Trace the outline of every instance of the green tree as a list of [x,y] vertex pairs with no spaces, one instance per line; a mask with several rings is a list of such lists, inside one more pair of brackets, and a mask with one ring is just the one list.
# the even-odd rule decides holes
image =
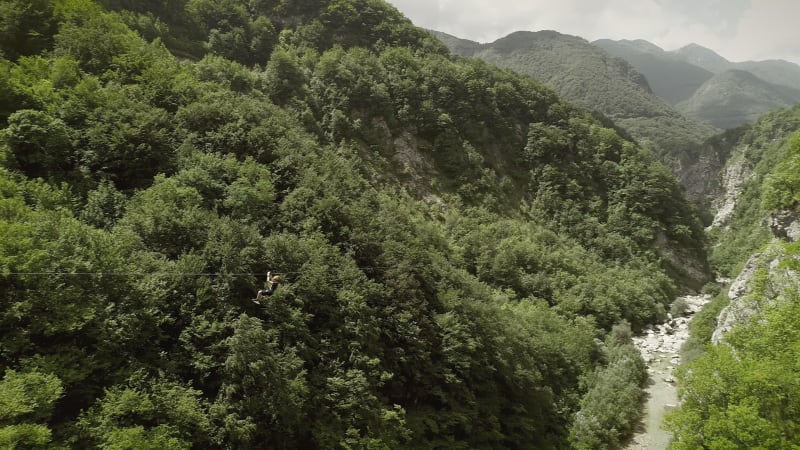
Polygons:
[[196,189],[179,185],[175,179],[157,176],[152,187],[137,194],[131,199],[124,217],[119,221],[118,226],[130,229],[141,238],[148,248],[161,252],[171,258],[176,258],[183,253],[202,248],[208,233],[216,219],[216,214],[201,207],[202,199]]
[[624,439],[631,434],[636,421],[643,396],[641,386],[647,378],[646,367],[631,339],[631,329],[628,323],[624,322],[614,326],[606,340],[605,353],[607,365],[596,370],[589,380],[588,392],[581,400],[581,408],[577,413],[570,432],[570,441],[576,449],[608,449],[619,448]]
[[264,70],[263,77],[264,88],[274,103],[278,105],[286,105],[293,99],[304,100],[308,95],[308,77],[304,72],[298,57],[290,50],[279,46],[272,54]]
[[242,315],[236,323],[234,335],[227,342],[230,352],[225,364],[225,381],[221,389],[221,397],[216,407],[225,424],[226,440],[245,446],[261,443],[280,447],[296,445],[303,441],[298,439],[303,430],[304,418],[309,412],[306,406],[309,388],[303,363],[297,354],[297,348],[281,345],[277,331],[264,328],[260,320]]
[[15,60],[21,56],[34,55],[51,48],[53,40],[53,36],[57,30],[53,4],[53,0],[10,0],[0,3],[0,54],[11,60]]
[[137,47],[143,45],[144,41],[124,24],[117,15],[106,13],[91,13],[63,24],[55,38],[55,52],[59,55],[69,55],[79,62],[80,68],[94,75],[101,75],[116,66],[115,58],[125,53],[135,51]]
[[61,381],[56,376],[34,370],[30,371],[20,372],[8,369],[0,383],[0,446],[7,448],[24,448],[41,449],[48,448],[51,444],[51,431],[46,424],[50,420],[54,403],[63,395],[63,387]]
[[800,169],[800,135],[795,135],[791,140],[784,159],[779,163],[765,179],[762,191],[762,208],[769,210],[775,210],[796,207],[800,201]]
[[168,112],[133,99],[133,91],[110,89],[102,93],[102,106],[89,111],[76,144],[79,151],[77,157],[82,172],[88,172],[112,180],[119,189],[126,189],[149,186],[156,174],[174,171],[176,156],[171,132],[173,127]]
[[116,386],[106,390],[103,396],[96,405],[84,414],[79,423],[80,428],[88,434],[96,445],[112,449],[188,449],[194,446],[209,446],[211,442],[211,433],[212,429],[207,410],[208,406],[201,398],[201,392],[163,379],[150,379],[135,373],[128,381],[127,385]]
[[44,112],[33,110],[18,110],[8,117],[8,126],[3,132],[2,138],[4,143],[8,148],[11,158],[6,164],[12,168],[19,170],[31,177],[44,177],[56,180],[63,179],[65,173],[69,172],[73,163],[70,159],[73,153],[71,136],[74,132],[61,120],[53,117]]

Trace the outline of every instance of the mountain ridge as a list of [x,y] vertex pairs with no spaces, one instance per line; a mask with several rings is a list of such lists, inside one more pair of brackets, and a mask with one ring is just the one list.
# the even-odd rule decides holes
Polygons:
[[731,69],[715,75],[700,86],[692,97],[676,105],[677,109],[689,116],[723,129],[735,128],[746,123],[751,123],[770,111],[790,106],[793,102],[785,97],[784,91],[765,81],[748,71],[737,69]]
[[454,52],[461,51],[464,56],[474,57],[532,76],[554,89],[565,98],[583,107],[600,112],[639,141],[652,146],[659,159],[667,164],[678,175],[690,196],[698,200],[703,197],[704,186],[694,175],[707,169],[693,167],[699,163],[705,166],[703,142],[715,133],[714,128],[687,118],[653,93],[645,77],[624,59],[613,56],[582,38],[563,34],[551,30],[542,32],[517,32],[491,43],[483,44],[462,40],[450,35],[435,33]]
[[603,39],[591,42],[612,54],[622,58],[629,62],[641,72],[651,85],[653,92],[673,106],[680,102],[689,98],[702,84],[713,76],[713,72],[707,70],[678,59],[669,57],[669,53],[653,44],[643,50],[643,45],[630,45],[630,41],[614,41]]
[[[654,92],[675,106],[680,111],[708,124],[730,128],[754,121],[761,115],[773,109],[788,106],[800,100],[800,66],[784,60],[775,60],[731,62],[712,50],[694,43],[672,51],[664,51],[656,46],[649,47],[642,43],[631,45],[631,41],[598,40],[593,43],[628,61],[644,74],[653,87]],[[759,81],[739,77],[739,91],[728,90],[735,98],[719,95],[724,86],[711,87],[716,84],[722,83],[726,85],[732,83],[730,74],[720,77],[720,75],[732,70],[747,72],[757,77]],[[724,112],[733,102],[738,111],[732,115]]]

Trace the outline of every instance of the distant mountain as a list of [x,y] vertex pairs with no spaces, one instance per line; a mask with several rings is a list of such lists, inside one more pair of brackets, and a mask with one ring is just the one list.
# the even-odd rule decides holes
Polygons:
[[[696,44],[690,44],[682,48],[668,53],[672,57],[705,69],[716,74],[732,69],[745,70],[765,81],[781,88],[783,95],[792,100],[800,100],[800,66],[784,60],[774,60],[731,62],[709,49]],[[653,82],[648,76],[648,80]]]
[[461,56],[469,57],[474,56],[475,53],[479,52],[482,47],[480,43],[473,41],[456,37],[446,33],[433,30],[427,30],[437,38],[454,54]]
[[676,58],[656,45],[643,40],[632,41],[628,40],[617,41],[606,39],[601,39],[591,43],[602,48],[609,53],[627,61],[644,75],[654,93],[672,105],[691,97],[698,88],[706,81],[712,77],[714,73],[691,63]]
[[696,44],[690,44],[674,51],[666,51],[653,44],[643,40],[622,40],[618,41],[603,39],[592,43],[610,53],[626,60],[644,75],[654,93],[690,117],[714,126],[728,128],[752,122],[761,115],[773,109],[788,106],[800,100],[800,66],[783,60],[751,61],[738,63],[729,61],[712,50]]
[[509,68],[537,79],[554,89],[561,96],[583,107],[600,112],[641,142],[651,144],[661,160],[667,163],[681,178],[691,197],[702,188],[693,189],[688,186],[693,181],[686,178],[690,168],[700,159],[701,143],[715,131],[712,127],[698,123],[683,116],[653,93],[646,79],[630,64],[581,38],[562,34],[554,31],[516,32],[489,44],[481,44],[434,31],[435,35],[455,54],[479,58],[501,67]]
[[734,67],[734,63],[729,61],[712,50],[697,44],[692,43],[670,53],[677,58],[713,73],[720,73]]
[[767,60],[765,61],[750,61],[738,63],[735,66],[740,69],[745,70],[770,83],[781,88],[788,97],[796,101],[800,101],[800,66],[783,60]]
[[741,70],[729,70],[716,75],[703,84],[691,98],[676,105],[679,111],[690,117],[724,129],[733,128],[746,123],[752,123],[767,112],[792,105],[794,101],[787,95],[785,90],[767,82],[747,71]]
[[666,105],[653,95],[645,79],[629,64],[594,48],[581,38],[562,34],[552,31],[515,32],[490,44],[481,44],[439,32],[433,32],[453,53],[461,56],[476,57],[504,68],[509,68],[533,77],[554,89],[569,100],[586,108],[598,111],[614,119],[668,114]]

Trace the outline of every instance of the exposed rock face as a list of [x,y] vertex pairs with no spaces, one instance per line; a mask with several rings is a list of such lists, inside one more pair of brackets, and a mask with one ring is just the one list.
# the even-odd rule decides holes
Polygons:
[[716,345],[722,342],[724,334],[731,330],[734,326],[745,321],[751,316],[756,313],[756,309],[752,306],[748,306],[743,300],[746,295],[750,293],[750,282],[758,268],[761,255],[760,253],[751,256],[738,276],[731,284],[729,288],[728,295],[730,302],[720,313],[717,319],[717,325],[712,335],[711,341]]
[[[720,313],[717,320],[718,324],[712,335],[712,343],[718,344],[724,341],[724,335],[736,326],[746,323],[766,305],[784,301],[784,292],[798,289],[800,282],[800,274],[781,263],[787,258],[780,241],[774,241],[763,253],[755,254],[750,258],[742,271],[730,286],[728,294],[730,302]],[[754,290],[753,279],[760,270],[767,270],[768,287],[763,294],[752,295]]]
[[704,203],[710,199],[715,199],[720,195],[718,192],[721,188],[717,179],[722,171],[724,163],[717,154],[700,154],[697,161],[693,163],[691,162],[685,164],[680,162],[678,166],[674,171],[677,175],[682,186],[684,187],[687,198],[694,202],[700,202]]
[[750,176],[752,172],[747,166],[744,159],[740,153],[729,162],[722,174],[722,186],[723,194],[713,201],[712,206],[716,213],[711,227],[723,227],[727,225],[734,211],[738,198],[741,193],[744,184]]
[[772,214],[768,220],[767,218],[767,225],[775,237],[792,242],[797,242],[800,237],[800,211],[792,210],[784,210]]
[[[788,269],[782,268],[780,263],[785,257],[779,244],[784,241],[797,242],[800,237],[800,211],[790,210],[784,210],[772,214],[764,223],[771,231],[776,240],[765,252],[752,255],[736,279],[731,283],[728,293],[730,303],[720,313],[717,320],[717,326],[714,331],[711,339],[714,344],[718,344],[724,340],[724,334],[740,324],[745,323],[757,312],[763,302],[774,302],[780,297],[779,292],[788,285],[797,285],[800,275]],[[774,294],[772,298],[747,298],[752,292],[751,282],[758,270],[763,268],[767,270]]]

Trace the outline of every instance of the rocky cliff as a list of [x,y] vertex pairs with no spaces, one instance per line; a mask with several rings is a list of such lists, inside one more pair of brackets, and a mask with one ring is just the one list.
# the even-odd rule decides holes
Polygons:
[[784,244],[797,242],[800,237],[800,211],[786,210],[772,214],[763,224],[769,227],[775,238],[764,251],[753,255],[730,286],[728,292],[730,303],[721,312],[717,320],[717,325],[712,336],[712,343],[717,344],[723,341],[726,333],[738,325],[745,324],[766,305],[782,301],[785,290],[800,287],[800,274],[786,261],[797,257],[787,255]]

